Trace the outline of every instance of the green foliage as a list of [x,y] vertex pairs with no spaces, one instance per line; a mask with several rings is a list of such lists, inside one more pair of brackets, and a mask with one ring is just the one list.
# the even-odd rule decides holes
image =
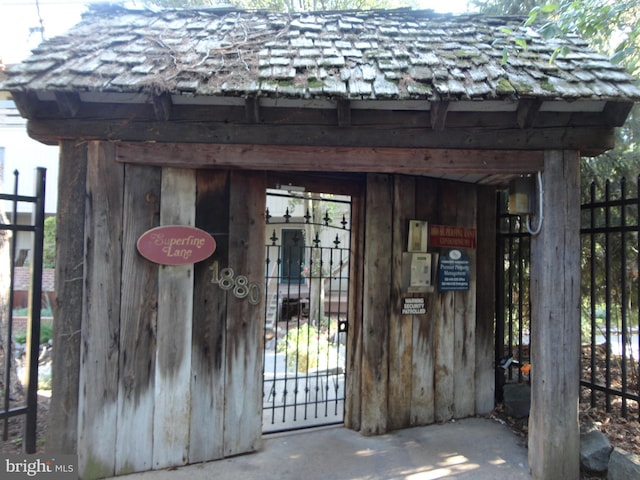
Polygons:
[[489,15],[506,15],[527,16],[531,10],[545,2],[540,0],[469,0],[469,6],[472,10]]
[[326,358],[328,350],[327,342],[321,338],[320,333],[314,326],[307,324],[287,330],[287,334],[284,340],[278,343],[276,351],[280,353],[285,352],[287,363],[289,370],[304,373],[319,367],[322,360]]
[[[471,0],[469,4],[471,8],[481,13],[495,15],[523,15],[527,17],[523,25],[530,26],[536,24],[536,28],[544,38],[548,39],[564,37],[572,33],[576,33],[588,42],[596,50],[609,55],[612,61],[622,64],[632,73],[636,75],[640,74],[640,3],[636,0],[558,0],[554,2],[546,0]],[[552,61],[566,53],[566,47],[559,47],[553,55]]]
[[[42,323],[40,329],[40,343],[41,345],[46,343],[53,338],[53,325],[50,323]],[[15,342],[22,345],[26,344],[27,335],[27,331],[21,331],[14,334],[13,337]]]
[[56,216],[52,216],[45,219],[44,224],[43,260],[43,268],[55,268],[56,242]]
[[529,17],[529,21],[535,21],[540,13],[548,14],[546,21],[540,29],[540,33],[546,38],[562,37],[570,33],[578,33],[581,37],[589,42],[592,47],[599,51],[610,55],[612,61],[623,64],[631,73],[640,74],[640,4],[635,0],[621,0],[614,2],[606,0],[563,0],[558,3],[532,10]]

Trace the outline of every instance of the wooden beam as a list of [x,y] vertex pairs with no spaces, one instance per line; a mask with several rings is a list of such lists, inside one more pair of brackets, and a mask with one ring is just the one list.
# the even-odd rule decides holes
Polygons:
[[535,124],[538,114],[544,100],[537,98],[524,98],[519,101],[516,114],[517,126],[522,129],[526,128],[530,128]]
[[[193,320],[194,264],[189,265],[163,266],[159,269],[156,340],[155,396],[153,416],[153,468],[156,469],[186,464],[189,457],[189,438],[191,407],[191,372]],[[163,168],[161,182],[160,225],[195,225],[196,182],[194,170]]]
[[196,226],[208,232],[214,232],[216,243],[215,253],[208,259],[194,265],[194,300],[191,384],[192,393],[189,459],[189,464],[218,459],[224,457],[224,420],[226,352],[226,313],[227,297],[217,285],[212,284],[213,264],[217,261],[220,269],[228,265],[229,235],[218,235],[219,232],[229,232],[229,171],[199,170],[196,176]]
[[495,347],[494,324],[495,313],[496,237],[496,208],[485,208],[496,203],[496,189],[492,187],[479,186],[477,190],[477,241],[476,308],[475,331],[476,372],[473,380],[475,384],[475,414],[487,414],[494,409],[495,371],[493,367]]
[[153,415],[155,400],[154,394],[156,329],[158,292],[158,275],[159,265],[148,261],[138,254],[136,243],[141,234],[159,224],[161,169],[126,164],[124,175],[121,293],[120,320],[118,411],[117,421],[114,427],[117,433],[115,475],[136,471],[151,470],[152,464],[153,446],[149,439],[153,437]]
[[221,122],[134,122],[129,119],[109,121],[83,121],[77,120],[29,120],[28,131],[31,137],[44,143],[67,139],[197,143],[321,146],[341,146],[456,149],[543,150],[548,148],[557,149],[571,149],[597,153],[613,148],[615,141],[615,133],[613,127],[556,128],[542,128],[533,130],[514,128],[448,128],[446,134],[419,126],[403,127],[388,125],[343,128],[336,126],[273,124],[243,125]]
[[87,143],[61,142],[60,153],[58,183],[58,206],[56,216],[57,238],[66,240],[56,242],[56,265],[55,276],[56,300],[54,304],[56,327],[53,331],[54,348],[52,362],[52,372],[56,379],[52,384],[52,392],[49,421],[47,432],[47,443],[53,451],[62,454],[76,454],[78,426],[78,400],[81,351],[81,335],[83,312],[84,234],[85,202],[80,200],[86,195],[87,159]]
[[362,349],[361,419],[360,432],[365,435],[375,435],[385,433],[388,428],[389,323],[391,307],[389,275],[392,270],[392,262],[390,253],[392,249],[392,234],[393,176],[372,174],[367,176],[365,227],[365,237],[371,241],[365,241],[364,256],[364,271]]
[[245,105],[246,123],[251,124],[255,124],[259,123],[260,119],[260,110],[259,101],[256,96],[250,95],[245,98]]
[[608,125],[616,127],[624,124],[633,106],[633,103],[617,102],[606,102],[603,112],[604,117]]
[[124,142],[118,144],[117,162],[191,168],[235,168],[286,171],[367,172],[412,174],[481,173],[488,174],[509,174],[532,173],[540,170],[543,164],[543,152],[513,151],[488,151],[472,150],[396,148],[290,146],[266,145],[236,145],[157,143],[134,143]]
[[532,375],[531,415],[529,421],[529,465],[534,480],[557,478],[576,480],[580,477],[580,464],[579,460],[580,442],[578,414],[580,369],[580,166],[578,152],[562,151],[548,151],[545,156],[543,197],[544,219],[540,233],[531,238],[531,353]]
[[[402,315],[402,309],[403,297],[408,296],[403,289],[402,279],[403,275],[403,254],[407,244],[409,220],[417,218],[415,214],[416,196],[416,178],[408,176],[396,175],[393,179],[392,230],[392,249],[389,253],[392,259],[391,268],[388,279],[391,301],[391,310],[389,314],[389,368],[388,405],[388,428],[392,430],[409,427],[411,423],[412,396],[409,392],[413,392],[413,327],[414,321],[419,322],[424,315]],[[424,297],[424,293],[417,296]]]
[[55,96],[58,107],[61,114],[66,117],[75,117],[80,109],[81,103],[79,93],[75,92],[55,92]]
[[13,99],[17,109],[21,116],[25,118],[31,118],[35,116],[38,108],[40,105],[36,94],[32,92],[16,92],[18,91],[10,93]]
[[349,99],[339,99],[337,103],[337,109],[338,127],[346,127],[351,126],[351,107]]
[[171,115],[172,104],[171,95],[166,93],[159,95],[152,95],[151,98],[153,105],[154,114],[157,121],[168,121]]
[[431,126],[434,131],[440,132],[444,130],[447,118],[447,115],[449,107],[449,101],[437,101],[431,103],[430,118]]
[[[264,298],[260,298],[257,304],[250,303],[247,298],[237,298],[230,289],[226,294],[226,311],[224,427],[224,456],[234,456],[259,449],[262,430],[262,401],[263,393],[262,372],[264,317]],[[231,172],[229,178],[229,245],[228,264],[220,266],[232,268],[237,276],[244,275],[251,284],[264,285],[265,241],[266,178],[263,172]]]
[[[80,478],[99,478],[113,476],[115,467],[117,409],[118,405],[118,392],[120,320],[122,247],[123,187],[124,168],[113,161],[114,145],[102,142],[93,142],[88,145],[88,157],[86,191],[82,198],[86,201],[85,210],[85,220],[84,299],[81,331],[75,333],[81,336],[81,360],[79,386],[78,429],[78,457]],[[99,208],[103,205],[109,205],[109,209]]]

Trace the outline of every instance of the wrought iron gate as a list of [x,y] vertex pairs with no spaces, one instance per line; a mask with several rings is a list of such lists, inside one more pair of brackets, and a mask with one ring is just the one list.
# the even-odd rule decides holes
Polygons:
[[[46,169],[38,168],[36,172],[35,189],[35,196],[18,195],[18,171],[14,172],[15,180],[13,194],[0,194],[0,201],[8,201],[11,206],[11,217],[9,222],[5,224],[4,217],[0,223],[0,235],[9,237],[9,268],[10,282],[7,305],[0,306],[0,327],[2,338],[0,348],[4,361],[1,385],[3,405],[0,409],[0,418],[3,422],[3,441],[7,441],[9,418],[25,415],[23,450],[27,453],[35,453],[36,448],[38,366],[41,310],[42,304],[42,267],[43,253]],[[20,401],[18,405],[14,405],[18,392],[11,392],[12,379],[15,375],[13,319],[13,275],[16,256],[16,236],[18,232],[32,232],[31,273],[28,304],[27,340],[25,355],[26,398],[24,402]],[[21,224],[18,220],[18,206],[20,202],[33,203],[33,212],[30,224]]]
[[269,190],[267,198],[267,229],[265,295],[265,328],[263,368],[263,432],[271,433],[342,423],[344,416],[346,340],[348,324],[349,298],[350,198],[305,193],[295,194]]

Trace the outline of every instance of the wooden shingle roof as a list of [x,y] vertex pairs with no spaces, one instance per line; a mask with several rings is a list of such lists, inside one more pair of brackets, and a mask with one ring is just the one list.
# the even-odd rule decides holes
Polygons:
[[[585,42],[574,36],[554,43],[542,38],[532,29],[523,27],[520,18],[441,14],[428,11],[369,11],[314,13],[283,13],[218,10],[214,9],[151,11],[102,6],[95,7],[66,34],[43,43],[22,64],[9,68],[4,88],[14,91],[57,92],[95,92],[171,94],[192,97],[255,95],[265,97],[305,99],[394,100],[489,100],[531,97],[549,100],[639,100],[640,91],[632,77],[604,56],[591,51]],[[553,52],[560,44],[569,48],[567,54],[550,63]],[[513,40],[516,36],[527,39],[526,50],[515,51]],[[505,47],[512,50],[503,63]]]
[[[521,18],[442,14],[425,11],[398,10],[286,13],[209,9],[134,10],[105,5],[93,7],[67,34],[45,41],[23,63],[7,68],[8,78],[0,87],[10,91],[33,139],[54,145],[63,140],[103,140],[119,142],[119,159],[128,163],[142,158],[167,165],[300,170],[307,171],[326,170],[328,158],[335,158],[335,169],[352,171],[445,174],[464,181],[503,182],[509,175],[539,171],[542,150],[569,149],[593,156],[614,147],[614,128],[623,124],[640,92],[634,78],[575,36],[551,42],[540,37],[534,29],[524,27]],[[516,49],[514,38],[526,39],[527,49]],[[147,151],[151,143],[163,144],[160,153]],[[568,52],[550,61],[558,47]]]

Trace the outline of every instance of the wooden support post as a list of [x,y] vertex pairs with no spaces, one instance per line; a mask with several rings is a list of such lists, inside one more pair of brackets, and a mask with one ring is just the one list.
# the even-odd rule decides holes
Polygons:
[[361,432],[365,435],[373,435],[385,433],[388,427],[388,387],[389,361],[388,354],[389,346],[390,288],[392,232],[393,176],[370,174],[367,178],[364,265],[362,368],[362,383],[361,387],[362,407]]
[[81,341],[81,362],[79,382],[78,449],[80,478],[98,478],[114,476],[118,387],[119,344],[120,332],[119,316],[120,308],[122,249],[121,240],[122,231],[123,197],[122,189],[124,170],[114,162],[115,146],[107,142],[90,142],[88,146],[85,217],[84,299],[82,316]]
[[477,256],[476,297],[476,323],[475,332],[476,372],[473,379],[475,383],[475,414],[488,414],[494,407],[495,368],[493,368],[494,360],[494,340],[495,295],[496,255],[495,243],[496,209],[485,207],[496,203],[496,190],[492,187],[479,187],[477,195],[477,252],[482,252]]
[[55,274],[56,298],[54,309],[56,321],[53,343],[52,370],[54,378],[47,435],[47,450],[52,453],[75,454],[77,442],[79,377],[80,367],[80,333],[82,326],[83,283],[84,261],[84,230],[85,202],[79,200],[85,196],[87,167],[87,144],[63,141],[60,145],[57,220],[57,238],[61,240],[56,242],[56,270]]
[[533,479],[538,480],[564,479],[575,480],[579,479],[579,425],[578,420],[580,337],[580,210],[579,153],[574,151],[546,151],[545,156],[544,183],[544,221],[541,232],[531,239],[531,296],[532,312],[531,325],[532,399],[529,426],[529,462]]

